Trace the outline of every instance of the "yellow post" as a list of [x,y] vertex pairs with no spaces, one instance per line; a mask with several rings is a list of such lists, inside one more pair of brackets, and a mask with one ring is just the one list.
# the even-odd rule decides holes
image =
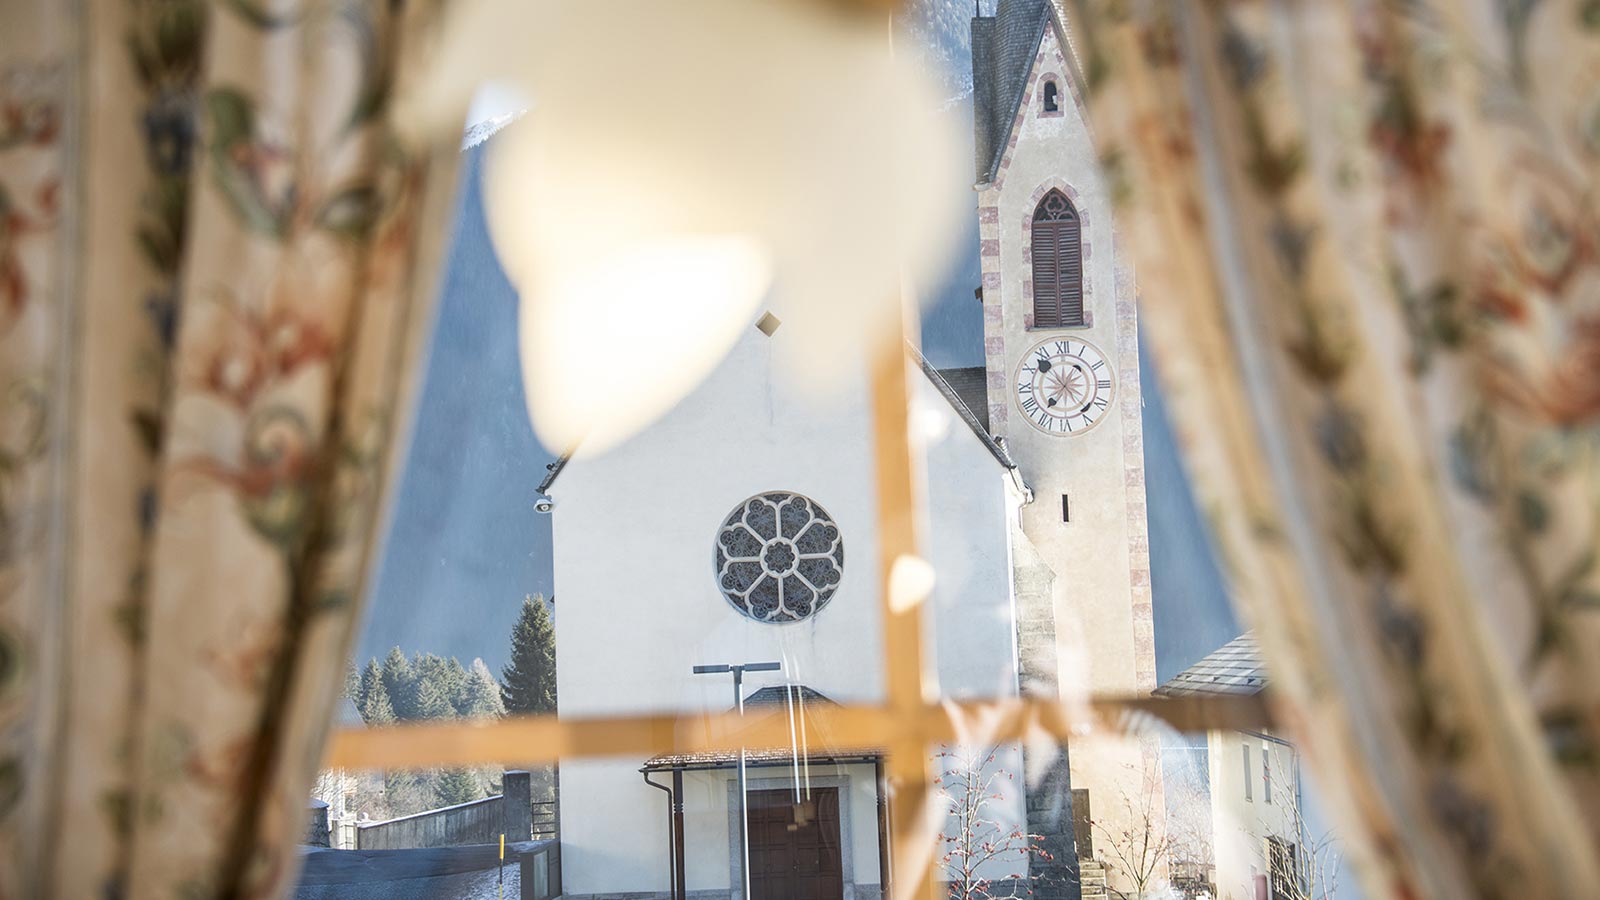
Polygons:
[[499,900],[504,900],[503,885],[504,879],[505,839],[505,834],[501,833],[499,839],[499,859],[500,865],[498,891]]

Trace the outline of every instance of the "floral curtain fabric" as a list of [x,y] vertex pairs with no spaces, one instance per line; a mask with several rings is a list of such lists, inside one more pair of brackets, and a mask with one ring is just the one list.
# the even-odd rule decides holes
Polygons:
[[389,111],[397,77],[437,10],[429,3],[158,0],[2,0],[0,37],[0,848],[0,896],[272,896],[287,889],[326,723],[343,681],[344,659],[410,361],[417,351],[453,183],[454,148],[416,148],[394,130]]
[[1363,0],[1335,3],[1246,0],[1139,3],[1069,0],[1064,5],[1087,86],[1085,100],[1121,204],[1118,237],[1130,246],[1139,277],[1145,324],[1219,552],[1268,660],[1280,713],[1310,757],[1357,848],[1369,897],[1600,897],[1600,569],[1600,531],[1600,223],[1594,203],[1600,148],[1600,5],[1576,0]]

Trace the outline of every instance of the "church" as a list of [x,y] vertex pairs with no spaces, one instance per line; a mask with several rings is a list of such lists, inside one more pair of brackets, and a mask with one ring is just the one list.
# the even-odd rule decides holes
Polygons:
[[[572,760],[560,766],[562,879],[571,897],[743,897],[847,900],[882,897],[887,854],[881,755],[873,748],[840,746],[810,723],[805,709],[827,703],[874,704],[883,698],[872,433],[866,360],[829,359],[839,385],[824,405],[775,360],[787,310],[773,304],[754,322],[711,376],[662,420],[613,450],[559,460],[541,486],[540,509],[552,515],[559,706],[564,717],[721,711],[735,705],[733,675],[694,669],[772,662],[773,670],[743,672],[738,700],[778,705],[792,717],[792,747],[749,754],[742,805],[737,759],[724,754]],[[1109,195],[1083,115],[1070,29],[1049,0],[1001,0],[993,15],[972,20],[976,213],[980,243],[983,366],[935,369],[911,346],[913,418],[925,438],[925,555],[937,572],[927,642],[945,697],[1133,695],[1156,688],[1133,281],[1116,256]],[[1050,856],[1018,852],[985,865],[985,878],[1028,878],[1036,897],[1076,897],[1099,868],[1090,817],[1116,826],[1159,781],[1159,754],[1139,741],[1096,737],[1043,759],[1014,746],[997,747],[992,766],[1017,777],[989,810],[1001,833],[1024,827]]]

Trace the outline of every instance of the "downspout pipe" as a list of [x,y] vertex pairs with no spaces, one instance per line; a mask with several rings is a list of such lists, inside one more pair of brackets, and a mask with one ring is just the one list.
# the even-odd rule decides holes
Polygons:
[[662,791],[667,795],[667,816],[669,853],[668,862],[668,882],[671,893],[674,900],[683,900],[679,893],[676,881],[676,875],[678,868],[676,854],[676,843],[674,839],[675,805],[676,798],[672,789],[664,785],[653,782],[650,778],[650,771],[646,769],[640,769],[644,782],[652,787]]
[[687,900],[686,875],[685,861],[686,857],[686,849],[684,807],[685,794],[682,767],[675,767],[672,774],[674,795],[673,808],[672,837],[676,862],[675,883],[675,900]]
[[889,817],[887,784],[884,769],[884,761],[881,755],[873,759],[878,821],[879,879],[881,897],[886,899],[891,896],[890,855],[890,843],[888,839],[888,821]]

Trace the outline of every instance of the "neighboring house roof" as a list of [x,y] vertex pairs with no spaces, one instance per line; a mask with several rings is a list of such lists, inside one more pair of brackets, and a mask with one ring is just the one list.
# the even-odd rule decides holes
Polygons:
[[[971,44],[975,139],[975,163],[979,183],[990,183],[995,178],[1008,145],[1012,129],[1035,57],[1045,31],[1059,14],[1051,0],[999,0],[994,16],[972,19]],[[1063,74],[1081,83],[1081,79],[1075,71]]]
[[1204,694],[1257,695],[1266,687],[1268,680],[1254,636],[1247,632],[1226,644],[1157,688],[1154,693],[1161,696],[1174,696]]
[[337,707],[338,723],[343,727],[362,727],[366,724],[353,698],[346,696],[341,699]]
[[[1006,469],[1014,470],[1018,467],[1006,451],[989,432],[987,419],[986,378],[983,367],[962,367],[936,370],[913,344],[907,342],[906,351],[917,363],[930,382],[996,460]],[[548,473],[537,487],[538,494],[547,494],[573,455],[574,450],[568,450],[547,466]]]

